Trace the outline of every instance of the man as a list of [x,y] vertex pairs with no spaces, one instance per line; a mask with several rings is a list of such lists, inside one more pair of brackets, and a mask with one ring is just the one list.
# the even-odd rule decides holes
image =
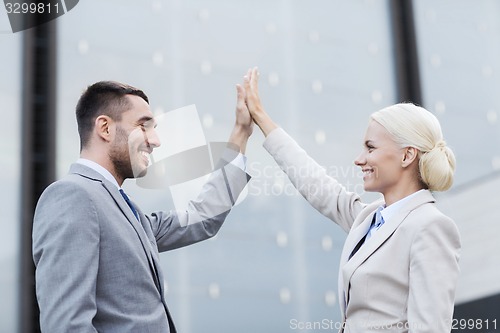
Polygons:
[[[151,152],[161,144],[155,130],[156,125],[147,96],[139,89],[116,82],[99,82],[88,87],[79,100],[76,111],[81,147],[80,159],[72,166],[67,176],[49,186],[40,197],[35,213],[33,229],[33,255],[36,268],[36,292],[40,310],[40,324],[42,332],[55,333],[82,332],[145,332],[159,333],[176,331],[164,298],[164,283],[157,253],[191,244],[214,236],[221,226],[230,209],[248,180],[246,173],[236,165],[243,155],[238,155],[233,163],[227,163],[215,171],[197,199],[191,202],[187,211],[145,214],[132,202],[121,188],[125,179],[146,175]],[[244,91],[239,85],[235,125],[228,141],[244,154],[247,141],[252,132],[252,122],[244,101]]]

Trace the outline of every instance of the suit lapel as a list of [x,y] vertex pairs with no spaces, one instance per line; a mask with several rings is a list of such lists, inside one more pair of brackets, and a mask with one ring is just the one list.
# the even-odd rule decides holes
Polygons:
[[[350,279],[346,279],[343,273],[345,264],[349,261],[349,257],[352,252],[356,246],[360,241],[367,233],[374,215],[374,209],[372,209],[371,205],[363,211],[368,212],[368,215],[361,213],[364,216],[358,216],[361,222],[353,224],[353,226],[346,239],[341,256],[340,265],[340,269],[338,279],[338,283],[339,295],[342,315],[344,313],[347,300],[347,296],[345,292],[349,289],[345,287],[345,280],[348,284]],[[353,256],[352,260],[356,256]]]
[[156,286],[161,293],[162,288],[158,274],[158,264],[155,260],[152,247],[151,241],[145,231],[145,228],[141,225],[144,223],[143,219],[143,215],[141,211],[135,206],[134,206],[138,212],[141,221],[138,221],[131,209],[125,201],[118,190],[115,185],[111,184],[104,180],[102,183],[103,186],[109,193],[127,219],[128,223],[132,226],[136,233],[141,243],[143,249],[147,257],[154,281]]
[[343,249],[340,261],[341,265],[345,264],[349,259],[350,254],[358,243],[367,233],[374,215],[376,208],[384,204],[384,200],[378,200],[370,204],[365,207],[356,218],[350,231],[347,236]]
[[[366,210],[371,210],[368,216],[364,218],[358,227],[350,232],[346,240],[341,259],[341,270],[339,274],[339,288],[344,292],[348,293],[350,281],[352,276],[358,267],[364,263],[374,252],[388,240],[400,225],[412,211],[423,204],[435,201],[432,195],[429,191],[423,191],[418,193],[401,207],[399,211],[392,216],[390,220],[385,222],[359,250],[349,261],[349,255],[359,241],[367,232],[376,209],[379,206],[384,203],[379,201],[367,207]],[[345,307],[341,306],[344,314]],[[341,304],[345,306],[345,302]]]
[[141,228],[145,235],[145,238],[148,243],[148,247],[151,259],[152,265],[152,271],[155,278],[155,282],[160,292],[162,300],[164,296],[163,290],[164,290],[163,280],[164,280],[160,266],[158,252],[155,239],[148,221],[145,216],[140,209],[136,206],[138,212],[140,217],[140,222],[143,228]]
[[[356,254],[351,259],[347,261],[343,267],[342,272],[344,284],[343,286],[344,290],[348,290],[349,283],[352,276],[356,269],[369,257],[391,236],[404,219],[409,214],[409,210],[403,217],[399,214],[389,221],[385,222],[383,226],[373,234],[371,238],[364,243]],[[372,218],[373,214],[371,214]]]

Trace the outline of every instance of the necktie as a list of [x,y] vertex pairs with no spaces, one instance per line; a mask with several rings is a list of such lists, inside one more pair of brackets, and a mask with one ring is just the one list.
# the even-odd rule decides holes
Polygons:
[[137,220],[139,220],[139,216],[137,211],[134,207],[132,203],[129,198],[123,190],[124,189],[119,189],[119,191],[126,202],[132,211]]
[[366,235],[360,240],[351,253],[349,257],[350,260],[354,255],[367,240],[372,236],[374,231],[378,230],[384,223],[385,222],[382,216],[381,211],[385,208],[381,205],[376,211],[373,218],[369,229]]
[[373,233],[381,227],[384,223],[385,222],[381,213],[381,211],[385,208],[382,206],[378,208],[375,214],[375,221],[371,226],[366,236],[366,237],[365,241],[369,239],[373,234]]

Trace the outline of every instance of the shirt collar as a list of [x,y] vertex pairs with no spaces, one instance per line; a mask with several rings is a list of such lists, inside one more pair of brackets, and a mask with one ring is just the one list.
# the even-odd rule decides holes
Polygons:
[[113,184],[119,189],[120,189],[120,187],[113,175],[106,169],[97,163],[88,159],[83,158],[79,158],[76,162],[77,163],[88,167],[92,169],[100,174],[107,180]]
[[397,213],[404,204],[410,200],[420,192],[424,191],[426,190],[422,189],[407,196],[386,207],[384,206],[383,210],[381,212],[384,221],[389,221],[392,217],[393,215]]

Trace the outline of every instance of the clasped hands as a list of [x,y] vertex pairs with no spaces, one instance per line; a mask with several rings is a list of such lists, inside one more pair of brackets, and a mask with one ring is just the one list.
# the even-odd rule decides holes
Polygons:
[[247,126],[251,135],[252,129],[252,121],[257,124],[266,137],[277,126],[267,113],[263,107],[259,96],[258,87],[259,73],[257,67],[253,68],[248,70],[243,79],[243,85],[237,84],[237,91],[236,122]]
[[244,77],[243,85],[237,84],[236,121],[228,142],[239,148],[238,150],[243,154],[245,153],[248,139],[253,131],[253,124],[256,123],[266,137],[277,126],[266,112],[261,103],[258,91],[258,82],[259,74],[256,67],[252,69],[249,69]]

